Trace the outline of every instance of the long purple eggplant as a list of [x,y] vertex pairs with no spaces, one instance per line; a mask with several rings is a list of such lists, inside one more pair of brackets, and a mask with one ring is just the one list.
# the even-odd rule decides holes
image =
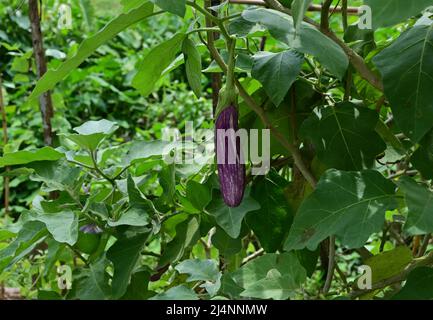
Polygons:
[[[233,106],[229,106],[220,113],[217,119],[215,127],[215,134],[217,161],[219,179],[220,183],[220,187],[224,201],[229,207],[235,207],[239,206],[243,198],[245,186],[245,165],[242,160],[241,154],[240,143],[235,134],[238,129],[238,110]],[[229,129],[234,129],[224,133],[224,131]]]

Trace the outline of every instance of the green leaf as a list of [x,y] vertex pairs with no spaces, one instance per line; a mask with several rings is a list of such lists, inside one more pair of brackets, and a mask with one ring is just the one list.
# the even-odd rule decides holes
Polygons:
[[219,254],[225,257],[229,257],[241,251],[242,247],[242,239],[239,237],[235,239],[234,239],[227,234],[224,230],[218,227],[217,226],[215,234],[212,237],[212,244],[219,250]]
[[171,264],[176,262],[183,257],[186,250],[190,248],[197,243],[200,237],[200,224],[198,218],[193,216],[180,223],[176,227],[176,236],[169,242],[164,250],[159,262],[159,267],[163,267],[168,264]]
[[285,250],[302,249],[306,247],[311,250],[315,249],[320,242],[332,235],[339,236],[341,244],[350,248],[358,248],[362,246],[372,233],[380,231],[385,220],[385,212],[396,208],[395,193],[395,185],[383,177],[379,172],[368,170],[360,172],[345,172],[331,169],[322,176],[315,190],[301,205],[296,215],[285,245]]
[[252,70],[252,76],[261,82],[266,92],[275,105],[279,106],[299,74],[304,59],[302,55],[293,50],[286,50],[278,53],[266,52],[258,52],[253,57],[254,62]]
[[413,16],[417,15],[429,6],[433,5],[433,1],[431,0],[364,0],[364,4],[369,6],[372,11],[372,20],[374,29],[391,26],[404,21]]
[[433,209],[433,194],[427,187],[417,183],[413,179],[404,176],[399,179],[399,186],[403,191],[405,196],[406,204],[408,208],[408,216],[404,228],[407,233],[411,235],[421,235],[433,232],[433,216],[431,213]]
[[59,152],[54,149],[50,147],[44,147],[38,150],[30,151],[19,151],[5,154],[4,156],[0,158],[0,167],[10,166],[15,165],[21,165],[31,163],[37,161],[56,161],[64,157],[64,154]]
[[183,18],[185,16],[186,8],[186,0],[152,0],[155,4],[163,10],[177,15]]
[[142,141],[134,142],[129,149],[124,161],[126,166],[127,165],[133,164],[147,159],[152,157],[157,156],[161,157],[168,154],[175,146],[175,144],[171,142],[159,140],[155,140],[153,141]]
[[280,249],[291,225],[293,220],[294,213],[287,200],[284,194],[284,188],[288,183],[274,171],[272,170],[267,177],[259,180],[252,187],[251,195],[260,205],[260,209],[249,213],[246,218],[247,223],[257,237],[261,245],[266,252],[274,252]]
[[74,189],[81,187],[79,177],[81,169],[77,167],[72,167],[63,162],[64,161],[54,162],[41,161],[33,163],[28,167],[34,169],[34,174],[30,177],[32,181],[37,181],[44,182],[50,191],[68,191],[74,193]]
[[138,70],[132,81],[132,86],[140,92],[145,97],[149,95],[165,69],[172,63],[176,56],[186,35],[183,33],[177,33],[175,36],[153,48],[144,58],[138,68]]
[[425,146],[421,146],[412,154],[411,158],[411,162],[414,167],[418,170],[424,179],[429,179],[427,180],[433,179],[433,154],[429,149],[424,147]]
[[393,300],[433,300],[433,268],[425,267],[420,267],[413,270],[409,275],[406,282],[401,291],[392,297]]
[[109,226],[114,227],[123,225],[134,226],[145,226],[149,224],[150,223],[150,219],[149,215],[145,209],[138,207],[132,207],[122,213],[120,217],[116,220],[109,220],[108,223]]
[[212,197],[211,195],[211,191],[207,185],[200,183],[197,182],[193,180],[189,180],[187,184],[186,189],[186,196],[187,198],[195,208],[199,210],[203,210],[209,203],[210,202]]
[[433,65],[431,57],[433,56],[433,21],[426,17],[418,21],[416,25],[408,31],[404,32],[399,38],[375,57],[373,61],[381,73],[383,78],[385,93],[390,102],[394,118],[402,131],[414,142],[418,142],[433,126],[431,119],[433,116],[433,90],[431,90],[433,83]]
[[183,41],[182,50],[183,54],[184,54],[186,73],[189,84],[191,88],[197,97],[201,97],[201,79],[202,67],[201,56],[195,45],[193,41],[187,38]]
[[72,292],[76,299],[85,300],[105,300],[110,298],[111,291],[109,285],[109,279],[108,274],[104,271],[107,265],[107,261],[104,257],[100,259],[89,265],[89,267],[81,270],[74,280],[73,285]]
[[237,207],[228,207],[224,202],[221,196],[215,197],[211,202],[206,208],[207,212],[214,217],[217,223],[230,237],[235,238],[239,236],[243,219],[247,213],[259,209],[260,205],[254,199],[247,195],[246,195],[243,200],[241,204]]
[[131,278],[131,275],[137,263],[145,244],[149,237],[149,233],[144,233],[129,237],[120,238],[107,252],[107,258],[113,263],[114,269],[114,273],[112,282],[113,298],[117,299],[121,297],[125,294]]
[[270,9],[258,8],[254,9],[244,10],[242,14],[243,18],[250,22],[259,23],[267,28],[273,37],[302,53],[314,55],[330,72],[342,79],[346,72],[349,62],[347,57],[343,50],[334,42],[314,27],[304,22],[301,23],[299,35],[297,37],[292,16]]
[[122,300],[146,300],[150,298],[152,292],[148,290],[149,281],[151,274],[147,271],[139,271],[134,273],[131,277],[130,285],[129,285],[126,293],[122,298]]
[[219,273],[217,262],[214,260],[209,259],[205,260],[193,259],[185,260],[178,264],[175,268],[179,273],[183,274],[187,274],[190,276],[185,280],[189,282],[196,281],[217,281]]
[[148,300],[197,300],[199,299],[195,292],[191,289],[185,286],[185,285],[181,285],[176,287],[171,288],[166,291],[151,298]]
[[0,251],[0,273],[7,267],[11,266],[33,250],[36,245],[38,244],[47,236],[48,232],[44,224],[38,221],[29,221],[24,224],[18,233],[16,238],[9,245],[9,246],[1,250]]
[[129,200],[130,207],[134,208],[138,208],[147,212],[147,214],[152,214],[152,215],[157,212],[152,202],[148,199],[145,196],[137,187],[133,179],[130,175],[128,175],[127,182],[127,189]]
[[292,296],[296,290],[306,281],[306,272],[299,262],[294,253],[286,253],[282,254],[266,254],[249,262],[231,275],[234,281],[244,289],[240,296],[263,299],[286,299]]
[[176,187],[175,174],[176,173],[174,164],[170,164],[170,165],[164,167],[161,171],[159,175],[159,182],[164,191],[161,197],[163,199],[167,202],[169,203],[173,203],[176,191]]
[[39,221],[45,224],[47,229],[56,241],[62,243],[66,243],[72,246],[77,242],[78,236],[78,216],[74,212],[70,211],[64,211],[53,213],[48,213],[29,211],[26,217],[30,221]]
[[297,31],[300,27],[302,23],[304,17],[309,7],[312,2],[312,0],[294,0],[291,6],[294,20],[295,22],[295,28]]
[[386,145],[375,130],[376,125],[378,121],[378,114],[372,110],[354,105],[350,103],[346,102],[334,107],[330,106],[323,109],[319,109],[308,118],[303,124],[300,131],[300,135],[311,140],[315,148],[319,160],[329,167],[344,170],[357,170],[368,169],[372,167],[377,156],[386,149]]
[[372,273],[372,282],[373,284],[385,279],[390,278],[401,273],[404,269],[413,259],[412,252],[407,246],[401,246],[389,251],[383,252],[368,259],[364,261],[366,265],[370,266]]
[[96,150],[101,142],[110,135],[116,130],[118,129],[118,125],[115,123],[104,119],[97,121],[89,121],[78,127],[73,130],[79,134],[64,134],[64,136],[74,142],[82,148],[90,151]]
[[97,50],[101,45],[115,37],[116,35],[130,26],[140,21],[149,16],[153,13],[153,3],[147,2],[137,8],[132,10],[127,13],[123,13],[109,22],[106,26],[97,33],[82,42],[74,56],[64,62],[55,70],[50,70],[37,82],[36,86],[30,96],[30,100],[37,98],[41,94],[49,90],[53,89],[55,85],[66,77],[70,72],[78,67],[85,60]]

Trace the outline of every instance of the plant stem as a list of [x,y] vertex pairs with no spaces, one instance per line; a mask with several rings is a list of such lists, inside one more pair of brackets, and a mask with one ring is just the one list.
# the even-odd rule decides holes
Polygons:
[[89,154],[90,154],[94,167],[92,168],[96,171],[113,186],[113,189],[116,185],[115,180],[114,180],[104,173],[99,167],[97,163],[97,151],[93,151],[89,150]]
[[[43,36],[41,30],[39,11],[38,0],[29,0],[29,18],[31,27],[33,48],[36,64],[38,80],[47,72],[47,66],[43,44]],[[44,140],[45,145],[53,145],[53,135],[51,121],[54,114],[54,110],[50,91],[47,91],[40,95],[39,101],[42,117]]]
[[330,7],[333,1],[334,0],[325,0],[325,1],[322,7],[321,14],[321,23],[320,28],[322,32],[329,30],[329,13]]
[[331,287],[332,282],[334,274],[335,266],[335,236],[331,236],[330,238],[329,236],[329,250],[328,255],[329,259],[328,260],[328,264],[327,275],[324,287],[323,288],[323,293],[326,294],[328,293]]

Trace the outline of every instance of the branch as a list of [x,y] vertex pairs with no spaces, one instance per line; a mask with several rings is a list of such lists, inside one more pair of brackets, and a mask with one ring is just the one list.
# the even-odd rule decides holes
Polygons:
[[[230,0],[230,3],[235,4],[255,5],[260,6],[266,6],[266,5],[265,1],[261,0]],[[322,10],[322,6],[313,4],[309,6],[308,11],[313,12],[321,12]],[[358,15],[359,10],[358,7],[348,7],[347,9],[347,13],[353,15]],[[343,12],[343,8],[338,6],[336,6],[332,8],[333,13],[334,12]]]
[[415,269],[419,267],[425,266],[429,266],[433,264],[433,251],[426,256],[421,258],[414,259],[400,274],[399,274],[389,278],[383,280],[373,284],[371,289],[363,290],[357,290],[352,292],[349,296],[352,300],[353,299],[374,291],[385,288],[391,285],[404,281],[411,272]]
[[[33,49],[36,63],[37,73],[37,78],[40,79],[47,71],[47,66],[43,44],[43,38],[41,30],[39,13],[38,0],[29,0],[29,18],[31,26]],[[53,105],[50,90],[40,95],[39,99],[40,109],[41,110],[45,145],[52,145],[53,141],[53,137],[51,119],[53,116]]]
[[333,1],[334,0],[326,0],[322,7],[321,16],[321,23],[320,28],[322,32],[329,31],[329,15],[330,7]]

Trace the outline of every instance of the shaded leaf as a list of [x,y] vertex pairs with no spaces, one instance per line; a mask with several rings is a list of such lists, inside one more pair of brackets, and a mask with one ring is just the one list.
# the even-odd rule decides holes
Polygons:
[[325,172],[311,195],[304,200],[296,215],[287,240],[284,247],[288,250],[307,248],[314,251],[320,242],[332,235],[336,235],[340,238],[342,245],[352,248],[357,248],[363,245],[372,233],[380,231],[385,220],[385,211],[396,208],[395,193],[395,185],[386,179],[378,171],[346,172],[331,169]]
[[385,93],[390,102],[394,118],[401,129],[413,142],[418,142],[429,130],[433,128],[433,90],[431,90],[433,83],[433,61],[431,58],[433,55],[433,21],[426,17],[424,17],[412,28],[404,33],[388,47],[376,56],[373,61],[381,73],[383,78]]
[[356,106],[350,103],[342,103],[334,107],[327,107],[323,109],[319,109],[308,118],[303,124],[300,131],[301,135],[311,140],[314,145],[319,160],[329,167],[341,170],[357,170],[368,169],[372,167],[377,156],[386,149],[386,145],[375,130],[376,125],[378,121],[378,114],[375,112],[366,108]]
[[266,92],[276,106],[280,105],[287,93],[299,74],[304,59],[302,55],[293,50],[286,50],[278,53],[266,52],[258,52],[253,57],[254,61],[252,71],[252,76],[261,82]]

